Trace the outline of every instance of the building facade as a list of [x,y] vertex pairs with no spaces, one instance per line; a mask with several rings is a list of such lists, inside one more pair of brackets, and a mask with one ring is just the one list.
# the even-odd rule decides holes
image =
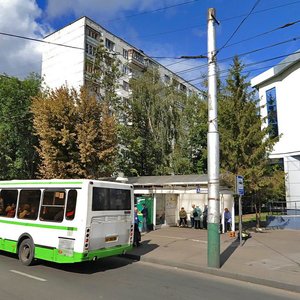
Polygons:
[[148,67],[156,67],[159,71],[163,82],[174,85],[181,91],[187,94],[195,93],[199,94],[199,90],[194,86],[189,83],[145,54],[140,50],[108,31],[98,24],[87,17],[83,17],[44,38],[45,44],[42,57],[42,75],[47,86],[51,88],[57,88],[63,85],[76,88],[77,89],[86,84],[92,70],[95,53],[98,45],[102,41],[104,46],[113,54],[117,55],[121,63],[120,70],[122,74],[117,92],[118,96],[128,98],[130,92],[129,87],[129,82],[130,78],[137,76]]
[[300,95],[300,53],[296,52],[288,57],[272,68],[257,76],[251,80],[251,86],[257,88],[259,92],[261,112],[262,117],[266,119],[266,125],[270,125],[272,130],[270,134],[276,136],[280,135],[280,139],[270,154],[270,158],[279,158],[283,159],[284,165],[284,170],[286,174],[286,201],[287,208],[291,213],[299,212],[300,206],[300,141],[299,137],[300,119],[299,115],[300,109],[300,103],[299,99]]

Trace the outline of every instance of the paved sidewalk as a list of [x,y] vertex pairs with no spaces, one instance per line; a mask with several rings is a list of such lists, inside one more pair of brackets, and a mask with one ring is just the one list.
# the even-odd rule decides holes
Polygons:
[[217,269],[207,267],[207,230],[197,230],[189,228],[166,227],[164,228],[150,232],[142,236],[142,242],[141,246],[132,250],[126,256],[133,259],[192,270],[264,285],[288,290],[300,293],[300,231],[292,230],[268,230],[257,233],[252,233],[252,237],[246,241],[240,247],[238,239],[230,237],[226,234],[221,234],[221,268]]

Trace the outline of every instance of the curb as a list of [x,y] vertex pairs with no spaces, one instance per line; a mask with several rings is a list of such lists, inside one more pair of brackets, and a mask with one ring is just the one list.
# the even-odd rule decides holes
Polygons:
[[155,258],[149,258],[134,254],[127,253],[121,256],[136,261],[146,262],[172,267],[174,267],[186,270],[194,271],[202,273],[206,273],[212,275],[218,276],[251,283],[270,287],[280,289],[286,290],[292,292],[300,293],[300,286],[295,285],[267,279],[260,278],[239,273],[224,271],[220,269],[216,269],[208,267],[201,266],[197,266],[184,263],[180,263],[172,261],[163,260]]

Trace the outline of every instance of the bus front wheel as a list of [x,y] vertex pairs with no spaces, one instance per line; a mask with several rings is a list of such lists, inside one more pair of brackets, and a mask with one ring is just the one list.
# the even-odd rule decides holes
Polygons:
[[19,247],[18,255],[19,259],[24,265],[28,266],[32,264],[34,259],[34,245],[32,240],[28,238],[25,238],[21,243]]

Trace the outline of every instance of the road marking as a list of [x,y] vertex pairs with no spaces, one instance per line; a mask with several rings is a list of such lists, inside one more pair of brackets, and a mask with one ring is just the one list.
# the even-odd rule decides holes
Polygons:
[[34,276],[21,272],[14,270],[9,270],[12,272],[26,277],[40,281],[44,282],[48,280],[38,277]]
[[207,244],[207,241],[199,240],[195,239],[191,239],[191,241],[196,242]]

